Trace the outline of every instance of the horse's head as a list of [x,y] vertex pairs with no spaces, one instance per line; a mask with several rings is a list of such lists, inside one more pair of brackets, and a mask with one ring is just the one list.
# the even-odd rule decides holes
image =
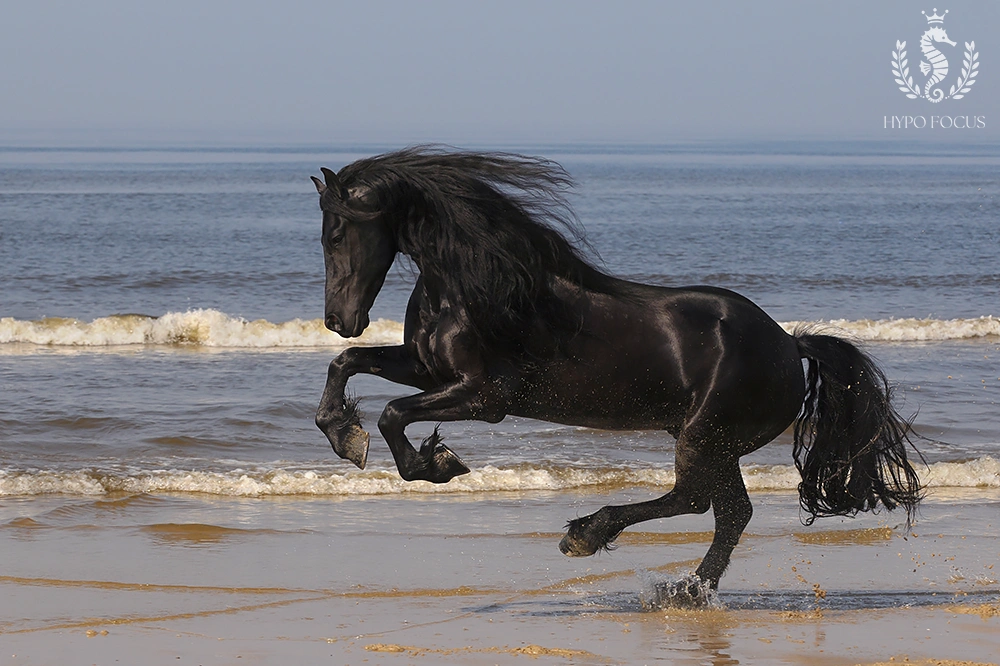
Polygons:
[[391,266],[397,251],[394,239],[382,215],[365,204],[364,193],[346,189],[334,171],[323,168],[325,182],[311,177],[320,195],[320,206],[323,213],[322,236],[325,264],[325,326],[345,338],[359,336],[369,324],[369,312]]
[[933,41],[941,43],[946,43],[954,47],[957,43],[949,39],[945,30],[943,27],[934,27],[929,29],[926,33]]

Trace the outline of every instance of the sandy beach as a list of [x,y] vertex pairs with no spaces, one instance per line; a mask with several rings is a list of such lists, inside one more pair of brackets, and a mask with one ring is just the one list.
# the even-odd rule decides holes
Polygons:
[[[711,539],[708,517],[681,517],[623,534],[615,551],[584,559],[565,558],[556,547],[563,521],[606,502],[641,498],[649,489],[625,489],[610,493],[512,493],[416,497],[224,499],[189,495],[4,499],[0,507],[0,548],[5,552],[0,623],[0,664],[88,663],[268,664],[272,663],[433,664],[595,663],[761,664],[995,663],[1000,652],[1000,549],[995,520],[1000,491],[954,491],[929,498],[912,533],[905,533],[893,514],[821,521],[806,529],[799,522],[793,493],[755,494],[756,515],[723,582],[715,608],[700,610],[661,607],[656,584],[682,577],[693,569]],[[990,534],[973,528],[987,523]]]

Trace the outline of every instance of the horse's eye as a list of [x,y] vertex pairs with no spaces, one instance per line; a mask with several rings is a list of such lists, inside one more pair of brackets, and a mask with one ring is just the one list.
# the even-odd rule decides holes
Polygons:
[[337,226],[331,225],[325,228],[320,240],[324,246],[330,248],[335,247],[343,241],[345,235],[344,232],[343,225],[338,224]]
[[321,240],[324,246],[332,248],[341,243],[344,239],[346,222],[342,217],[329,213],[324,213],[323,226]]

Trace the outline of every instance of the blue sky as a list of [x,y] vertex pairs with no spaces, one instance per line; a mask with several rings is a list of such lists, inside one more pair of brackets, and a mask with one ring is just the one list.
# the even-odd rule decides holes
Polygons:
[[[935,140],[996,141],[1000,133],[1000,1],[982,0],[947,3],[946,29],[958,46],[947,51],[951,67],[947,82],[958,76],[965,42],[975,40],[982,73],[965,99],[932,103],[906,99],[893,82],[890,60],[897,39],[906,41],[912,76],[918,80],[918,39],[927,26],[920,10],[933,10],[913,1],[777,2],[336,2],[329,0],[154,2],[91,0],[87,2],[9,2],[0,21],[0,91],[0,143],[94,139],[118,142],[153,140],[375,142],[449,141],[454,143],[667,142],[688,140],[906,138]],[[986,128],[895,133],[883,127],[885,116],[983,116]]]

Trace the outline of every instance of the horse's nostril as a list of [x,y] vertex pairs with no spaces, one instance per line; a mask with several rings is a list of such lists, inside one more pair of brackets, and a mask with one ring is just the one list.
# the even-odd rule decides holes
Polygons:
[[339,317],[333,314],[328,314],[325,319],[325,327],[334,332],[339,332],[343,329],[343,325]]

